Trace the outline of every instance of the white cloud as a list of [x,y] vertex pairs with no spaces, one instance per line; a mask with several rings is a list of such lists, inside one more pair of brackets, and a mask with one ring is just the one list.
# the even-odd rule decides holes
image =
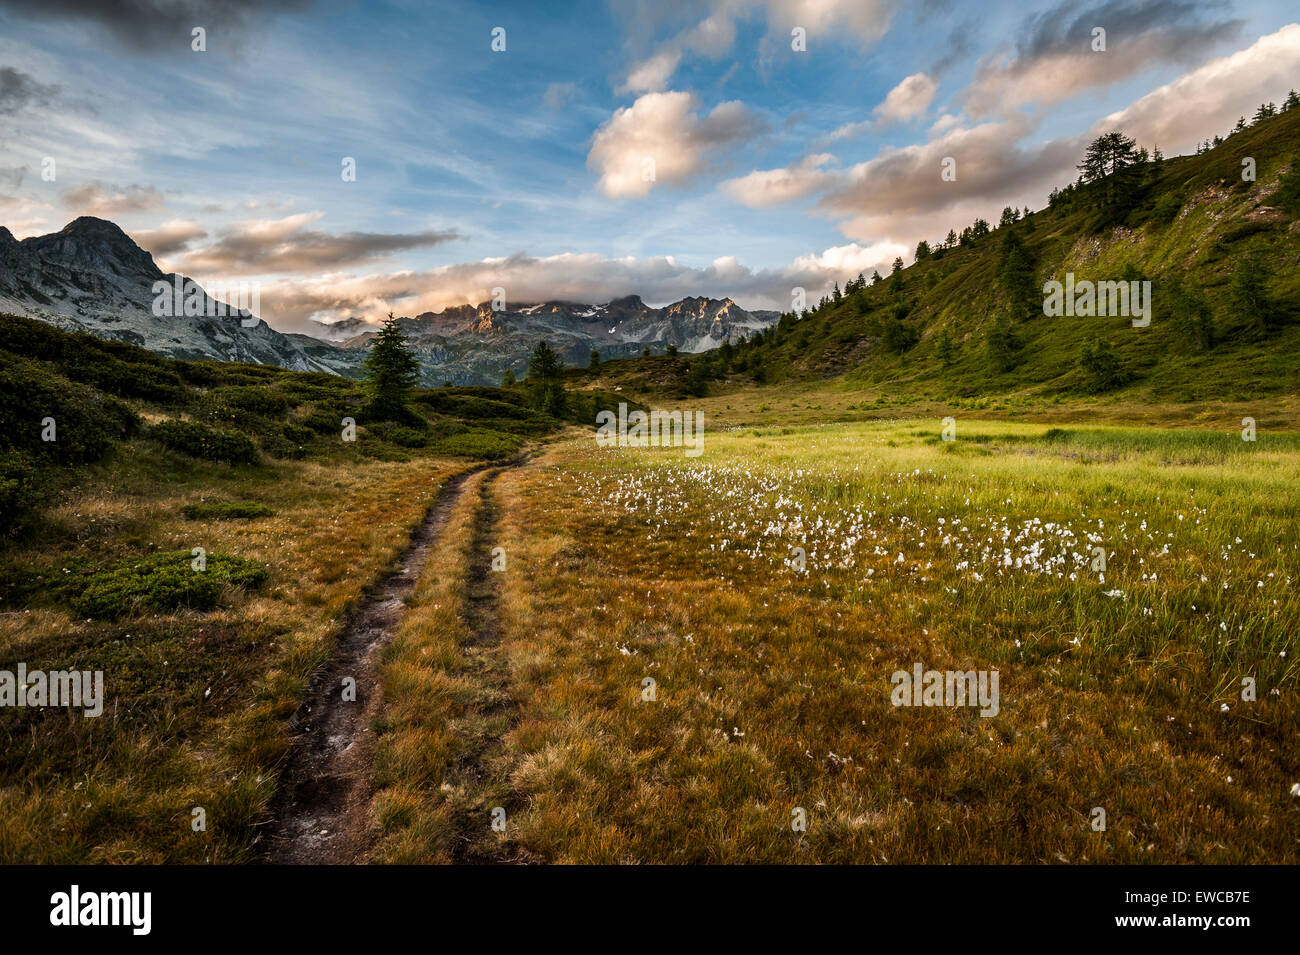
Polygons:
[[739,100],[719,104],[704,119],[697,116],[698,100],[694,93],[671,91],[642,95],[629,107],[620,108],[596,133],[587,160],[587,166],[600,174],[599,187],[610,197],[644,197],[657,183],[678,184],[685,182],[704,168],[717,148],[748,138],[758,132],[762,125]]
[[716,59],[728,52],[735,42],[737,22],[761,10],[770,29],[763,45],[768,50],[778,43],[788,44],[793,27],[803,27],[809,39],[841,34],[852,36],[864,44],[876,42],[887,31],[894,3],[890,0],[708,0],[709,14],[696,25],[665,42],[650,56],[632,65],[617,92],[657,92],[666,89],[675,71],[688,54],[701,55]]
[[825,189],[837,173],[821,169],[825,165],[836,160],[830,153],[808,155],[789,167],[767,170],[757,170],[745,176],[725,181],[721,185],[721,189],[737,201],[749,207],[765,207],[795,200]]
[[937,80],[922,72],[908,76],[889,92],[883,102],[876,108],[875,112],[882,121],[907,121],[923,113],[927,109],[937,90]]
[[803,287],[814,300],[832,286],[876,269],[886,271],[893,258],[908,251],[897,243],[883,242],[864,246],[854,243],[799,257],[781,268],[751,269],[731,256],[719,257],[703,268],[684,265],[671,256],[611,258],[593,253],[569,253],[539,258],[522,254],[443,266],[428,271],[362,275],[327,275],[318,280],[286,280],[262,286],[263,317],[281,330],[307,330],[309,318],[327,321],[354,316],[376,321],[392,311],[400,315],[414,315],[466,303],[477,304],[491,299],[493,287],[506,289],[507,304],[556,300],[603,302],[629,294],[639,294],[650,304],[665,304],[689,296],[731,297],[745,308],[789,310],[793,288]]
[[1218,58],[1147,94],[1128,107],[1104,118],[1094,127],[1094,131],[1118,129],[1149,146],[1159,144],[1165,152],[1185,151],[1216,133],[1224,134],[1243,114],[1248,120],[1261,102],[1280,101],[1295,84],[1300,71],[1300,24],[1292,23],[1229,56]]

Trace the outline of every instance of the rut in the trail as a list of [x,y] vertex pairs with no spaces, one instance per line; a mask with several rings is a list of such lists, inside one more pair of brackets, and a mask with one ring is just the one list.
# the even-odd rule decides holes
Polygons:
[[[369,809],[372,792],[372,768],[376,740],[373,725],[382,709],[380,678],[380,650],[391,638],[406,611],[405,599],[412,593],[433,548],[472,471],[447,480],[392,571],[371,591],[366,594],[345,625],[333,658],[313,682],[307,702],[295,717],[296,735],[284,773],[269,832],[264,839],[266,862],[282,864],[348,864],[365,862],[375,837]],[[343,679],[355,679],[356,694],[354,701],[344,701]]]
[[502,764],[504,747],[501,739],[517,720],[517,709],[509,694],[506,662],[501,655],[502,628],[500,619],[498,583],[502,575],[492,570],[493,548],[497,546],[498,508],[493,487],[501,469],[490,470],[479,483],[477,508],[471,541],[464,618],[470,636],[460,646],[479,691],[471,711],[459,721],[458,730],[468,745],[447,779],[457,794],[457,830],[451,842],[452,857],[459,863],[495,864],[523,861],[506,837],[492,828],[493,810],[505,810],[507,834],[510,828],[510,816],[516,808]]

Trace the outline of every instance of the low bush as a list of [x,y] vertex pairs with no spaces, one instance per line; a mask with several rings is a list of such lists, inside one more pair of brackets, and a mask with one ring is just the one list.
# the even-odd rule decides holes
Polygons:
[[432,450],[438,454],[497,460],[509,457],[517,453],[523,447],[523,441],[515,436],[486,431],[467,431],[437,440],[432,446]]
[[220,501],[207,503],[186,505],[181,508],[182,514],[189,520],[210,519],[216,520],[237,519],[248,519],[273,516],[274,511],[266,505],[259,502],[245,501]]
[[195,557],[187,550],[160,553],[125,561],[111,568],[93,573],[84,580],[82,588],[71,600],[73,611],[89,618],[116,619],[133,613],[169,611],[179,609],[210,610],[217,607],[227,586],[254,591],[266,581],[266,569],[256,561],[220,554],[207,554],[205,570],[197,570],[194,566]]
[[249,438],[236,432],[214,430],[198,423],[176,420],[169,420],[153,425],[149,430],[149,436],[158,441],[166,448],[197,458],[231,464],[256,463],[259,459],[257,448]]

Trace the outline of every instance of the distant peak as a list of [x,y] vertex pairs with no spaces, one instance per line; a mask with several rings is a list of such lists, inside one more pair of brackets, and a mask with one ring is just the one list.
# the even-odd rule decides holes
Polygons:
[[91,216],[82,216],[72,221],[61,230],[60,235],[81,235],[105,238],[119,238],[131,241],[121,228],[111,221]]

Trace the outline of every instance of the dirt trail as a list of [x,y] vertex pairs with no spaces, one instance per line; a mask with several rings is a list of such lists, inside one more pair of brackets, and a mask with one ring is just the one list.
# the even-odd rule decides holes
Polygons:
[[[443,486],[402,556],[381,583],[365,595],[345,624],[333,658],[312,683],[307,702],[295,717],[296,735],[274,809],[274,817],[264,841],[264,860],[276,864],[363,864],[375,837],[369,813],[375,743],[373,724],[383,707],[380,679],[380,653],[406,612],[405,599],[412,593],[438,537],[462,493],[465,481],[480,468],[450,478]],[[343,700],[343,679],[355,679],[355,701]]]
[[477,508],[470,551],[473,558],[468,570],[464,618],[471,636],[460,646],[480,690],[471,713],[465,716],[461,730],[472,741],[447,781],[464,795],[457,816],[458,830],[451,846],[455,862],[485,864],[521,861],[507,843],[491,826],[493,809],[505,809],[507,828],[514,806],[504,774],[494,766],[503,748],[501,738],[516,721],[517,709],[509,694],[506,664],[500,653],[502,630],[499,614],[498,573],[492,570],[492,551],[496,544],[498,512],[493,486],[502,469],[498,467],[488,472],[479,483]]

